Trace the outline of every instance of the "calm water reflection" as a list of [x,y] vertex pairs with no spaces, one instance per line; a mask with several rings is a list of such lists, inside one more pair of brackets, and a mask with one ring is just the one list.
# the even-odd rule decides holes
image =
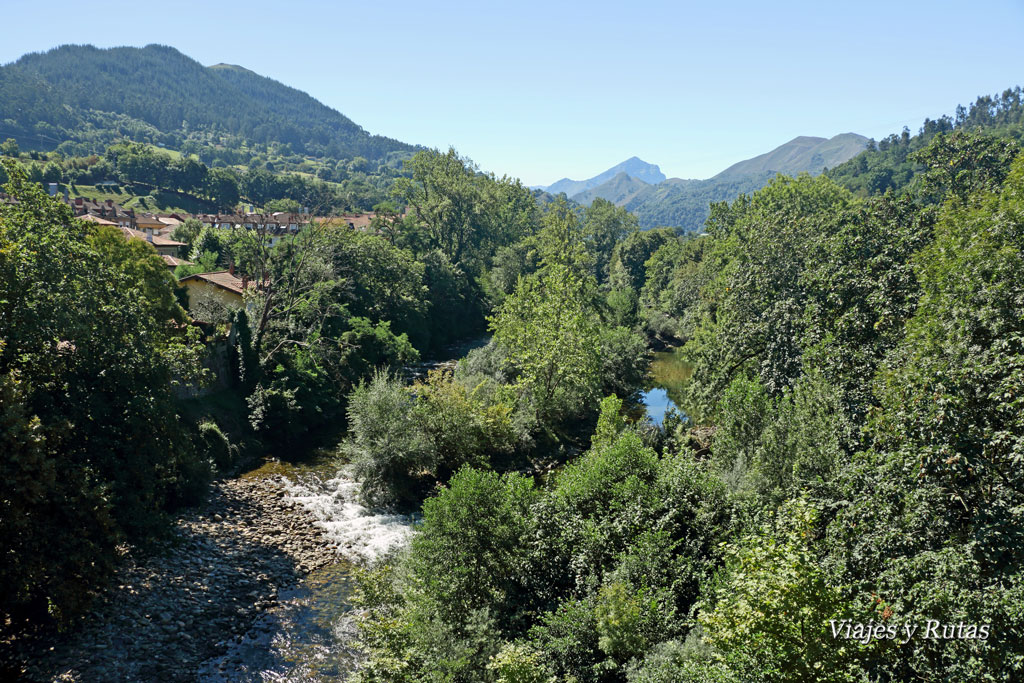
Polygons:
[[685,415],[683,408],[683,388],[692,375],[692,366],[685,362],[677,349],[654,353],[650,367],[647,385],[639,398],[644,412],[656,425],[662,425],[667,410],[675,408]]

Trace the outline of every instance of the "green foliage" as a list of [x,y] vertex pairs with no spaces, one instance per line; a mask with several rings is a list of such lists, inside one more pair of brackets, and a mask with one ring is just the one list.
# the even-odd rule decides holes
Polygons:
[[[215,251],[205,251],[200,254],[197,260],[190,265],[184,264],[178,265],[174,271],[174,277],[180,280],[191,275],[196,274],[213,272],[221,269],[219,262],[219,254]],[[209,320],[193,309],[192,311],[195,318],[202,320]]]
[[185,321],[185,315],[174,294],[176,283],[164,262],[150,244],[141,240],[126,240],[120,229],[109,226],[96,226],[86,238],[88,245],[107,263],[141,285],[140,304],[148,309],[144,315],[147,320],[160,322],[166,328],[162,331],[164,335],[170,334],[166,327],[173,324],[179,324]]
[[553,488],[538,490],[526,478],[465,468],[423,506],[424,521],[408,552],[389,573],[363,577],[364,593],[373,593],[373,612],[365,617],[360,627],[371,640],[371,670],[382,670],[407,661],[402,680],[428,680],[435,663],[448,661],[425,649],[447,637],[454,642],[468,642],[466,615],[486,615],[493,633],[465,653],[458,680],[489,675],[526,680],[619,680],[625,663],[662,639],[685,633],[680,621],[696,600],[700,582],[709,579],[718,563],[718,544],[729,525],[730,512],[723,490],[704,467],[685,454],[659,459],[622,420],[620,400],[605,398],[591,450],[556,476]]
[[196,482],[209,475],[209,466],[194,450],[178,414],[172,386],[199,379],[198,355],[193,339],[180,332],[181,310],[174,301],[165,267],[148,245],[131,243],[113,231],[76,222],[66,207],[46,197],[13,164],[6,167],[11,180],[6,189],[19,203],[0,206],[0,319],[4,320],[0,349],[1,416],[5,424],[0,500],[4,501],[2,545],[5,584],[9,589],[0,607],[5,613],[20,605],[49,601],[52,614],[66,619],[86,607],[95,585],[109,575],[119,542],[143,542],[162,529],[167,509],[190,498]]
[[438,249],[455,265],[476,269],[485,263],[497,248],[514,243],[536,230],[536,205],[531,194],[518,180],[479,173],[471,160],[460,157],[452,148],[447,153],[431,150],[420,151],[404,165],[412,178],[397,178],[392,191],[393,196],[413,209],[416,225],[423,231],[429,248]]
[[595,267],[594,273],[599,282],[606,282],[609,277],[609,270],[616,245],[638,230],[635,216],[624,209],[604,199],[598,198],[585,210],[582,228],[583,237],[594,261]]
[[506,300],[491,323],[497,342],[508,350],[510,365],[518,376],[518,385],[532,400],[538,415],[555,420],[571,415],[594,400],[598,388],[600,361],[597,339],[599,331],[590,306],[586,283],[578,278],[565,266],[556,265],[542,272],[536,279],[522,280],[513,295]]
[[447,487],[425,502],[423,508],[424,522],[413,541],[409,569],[420,588],[430,597],[439,613],[454,621],[472,610],[489,608],[500,623],[514,618],[515,601],[509,599],[517,590],[522,575],[520,566],[524,559],[524,542],[531,532],[532,520],[529,510],[536,494],[530,479],[514,474],[499,475],[491,472],[466,468],[454,476]]
[[643,289],[647,275],[645,264],[662,246],[676,243],[675,232],[669,229],[657,229],[629,233],[625,238],[616,244],[611,257],[610,276],[613,287],[632,290],[638,292]]
[[623,662],[643,653],[649,645],[644,628],[645,612],[657,610],[657,604],[645,596],[642,590],[637,594],[632,592],[627,585],[620,582],[615,582],[600,589],[595,610],[597,631],[599,635],[598,646],[603,652],[619,662]]
[[764,679],[757,670],[755,662],[743,662],[743,655],[739,653],[730,653],[728,664],[712,657],[702,648],[691,645],[692,637],[684,643],[677,641],[666,641],[651,649],[643,659],[634,663],[628,670],[626,681],[630,683],[741,683],[761,683]]
[[496,674],[496,683],[546,683],[550,680],[543,666],[540,652],[525,643],[507,643],[497,655],[493,656],[487,667]]
[[985,134],[969,133],[958,130],[948,135],[939,133],[929,146],[913,154],[913,160],[924,166],[921,181],[922,195],[935,201],[941,201],[947,197],[954,197],[963,203],[969,195],[978,192],[990,192],[998,190],[1006,177],[1011,162],[1020,153],[1021,147],[1016,141]]
[[819,491],[832,477],[855,441],[852,425],[834,389],[817,371],[811,370],[799,380],[795,386],[776,399],[770,398],[758,381],[738,378],[730,385],[719,407],[720,414],[713,444],[713,458],[720,475],[734,490],[754,492],[762,502],[778,501],[807,490]]
[[716,224],[708,227],[715,239],[702,260],[702,266],[714,274],[697,305],[703,309],[685,350],[696,366],[689,404],[701,415],[711,408],[737,373],[756,373],[770,395],[777,395],[794,382],[802,370],[801,340],[804,336],[807,290],[803,281],[805,272],[820,259],[821,223],[849,206],[853,197],[827,179],[802,176],[796,179],[778,178],[748,200],[738,200],[728,211],[716,216]]
[[[926,119],[917,134],[912,136],[906,127],[900,135],[892,134],[876,144],[872,141],[866,151],[826,172],[835,181],[860,196],[879,195],[891,190],[898,192],[918,189],[921,185],[921,176],[937,158],[933,153],[923,151],[930,146],[934,149],[956,149],[965,143],[970,146],[982,145],[996,147],[1001,145],[1016,146],[1007,139],[1019,140],[1024,132],[1024,107],[1021,100],[1021,88],[1005,90],[1001,95],[980,97],[968,108],[958,107],[955,118],[944,116],[936,120]],[[948,175],[951,168],[962,169],[959,165],[968,156],[959,156],[952,166],[942,170],[942,175]],[[943,195],[939,192],[930,192],[931,198],[940,202]]]
[[495,341],[507,351],[507,360],[518,387],[541,420],[551,426],[593,407],[601,382],[600,327],[593,301],[594,279],[580,272],[584,257],[581,243],[575,233],[577,226],[575,215],[556,204],[549,212],[541,249],[545,255],[543,268],[530,278],[521,279],[512,295],[505,299],[495,316],[490,319]]
[[519,445],[519,434],[513,423],[511,398],[504,392],[486,394],[470,390],[452,380],[451,373],[431,372],[426,382],[406,387],[396,378],[377,372],[369,383],[360,383],[350,395],[348,408],[350,436],[342,448],[352,460],[362,484],[362,494],[369,502],[380,505],[407,504],[420,500],[433,482],[446,482],[456,470],[467,464],[486,466],[492,458],[511,455]]
[[506,626],[514,613],[526,555],[525,543],[533,527],[528,511],[536,494],[531,480],[516,474],[502,474],[466,468],[457,473],[449,483],[424,504],[424,520],[401,567],[362,578],[360,602],[371,611],[360,623],[365,641],[373,655],[360,680],[429,680],[442,671],[446,680],[470,682],[511,675],[512,663],[500,654],[502,626]]
[[708,606],[699,616],[704,642],[725,657],[737,652],[749,655],[765,680],[851,681],[864,679],[863,671],[857,662],[871,647],[878,648],[880,640],[865,646],[854,640],[835,641],[829,638],[829,621],[846,618],[866,622],[870,618],[867,610],[859,610],[845,597],[842,588],[831,586],[818,563],[811,543],[816,515],[814,508],[795,502],[782,511],[776,525],[763,527],[759,533],[727,548],[727,566],[708,592]]
[[351,437],[343,446],[344,452],[352,459],[356,473],[362,483],[362,495],[373,503],[394,503],[419,492],[418,481],[419,475],[433,466],[434,454],[425,434],[417,428],[414,411],[415,400],[399,381],[383,373],[376,373],[370,382],[358,384],[349,397],[348,416]]
[[175,227],[171,235],[174,240],[182,242],[188,245],[191,252],[191,246],[197,239],[203,229],[203,224],[197,219],[189,217],[185,220]]

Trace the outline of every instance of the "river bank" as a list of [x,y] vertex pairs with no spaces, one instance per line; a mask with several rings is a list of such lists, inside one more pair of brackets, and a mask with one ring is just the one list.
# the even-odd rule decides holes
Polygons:
[[[136,561],[127,557],[112,585],[101,594],[91,612],[63,633],[47,632],[6,645],[4,668],[29,681],[194,681],[203,662],[222,656],[251,629],[259,617],[278,604],[279,596],[300,586],[309,573],[332,565],[338,560],[338,543],[327,536],[314,515],[290,496],[285,481],[271,478],[243,478],[214,482],[208,502],[178,519],[171,538],[162,549]],[[215,665],[222,670],[232,666],[229,658]]]

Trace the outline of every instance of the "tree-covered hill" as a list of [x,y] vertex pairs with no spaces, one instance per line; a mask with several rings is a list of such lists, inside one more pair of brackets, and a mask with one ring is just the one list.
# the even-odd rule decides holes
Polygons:
[[620,172],[611,179],[594,188],[577,194],[573,196],[573,201],[589,206],[595,199],[600,197],[620,206],[627,204],[641,194],[651,189],[652,185],[624,172]]
[[701,230],[709,214],[711,202],[731,201],[741,194],[753,192],[765,185],[775,173],[767,171],[759,174],[701,180],[672,179],[651,187],[645,192],[639,194],[624,206],[637,215],[640,226],[645,229],[661,226],[679,227],[688,232]]
[[943,116],[936,120],[926,119],[915,136],[906,128],[899,134],[893,134],[877,142],[870,141],[866,150],[846,162],[831,169],[827,174],[837,182],[861,196],[883,194],[890,189],[896,192],[908,189],[916,183],[929,164],[917,154],[929,146],[936,137],[959,131],[983,130],[998,137],[1019,141],[1024,135],[1024,106],[1021,87],[1006,89],[1001,95],[979,97],[970,107],[957,106],[954,117]]
[[370,134],[349,119],[302,92],[240,67],[224,65],[206,67],[171,47],[156,45],[102,49],[91,46],[65,45],[43,53],[32,53],[0,68],[0,136],[15,138],[24,148],[53,149],[59,146],[72,153],[98,152],[121,136],[202,154],[211,148],[284,147],[296,154],[339,159],[363,158],[382,161],[391,152],[412,152],[414,147],[396,140]]

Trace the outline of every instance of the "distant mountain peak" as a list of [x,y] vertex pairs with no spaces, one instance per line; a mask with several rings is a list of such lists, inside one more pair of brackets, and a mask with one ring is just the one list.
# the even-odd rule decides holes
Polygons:
[[657,165],[646,162],[636,156],[634,156],[589,179],[580,181],[564,178],[549,186],[541,188],[554,195],[564,192],[567,196],[571,197],[596,187],[614,178],[621,173],[625,173],[631,178],[649,184],[656,184],[663,181],[666,177]]
[[[661,225],[676,226],[688,230],[699,230],[708,215],[710,201],[732,201],[740,193],[755,191],[769,181],[776,172],[794,175],[803,172],[818,174],[853,157],[866,147],[867,138],[853,133],[843,133],[830,138],[811,136],[798,136],[769,152],[735,164],[712,178],[704,180],[665,179],[658,168],[634,157],[595,178],[605,178],[600,184],[585,188],[590,181],[559,181],[548,191],[554,193],[564,191],[576,202],[587,206],[598,198],[606,199],[636,214],[643,229]],[[654,168],[659,179],[655,181],[630,171],[637,168]]]

